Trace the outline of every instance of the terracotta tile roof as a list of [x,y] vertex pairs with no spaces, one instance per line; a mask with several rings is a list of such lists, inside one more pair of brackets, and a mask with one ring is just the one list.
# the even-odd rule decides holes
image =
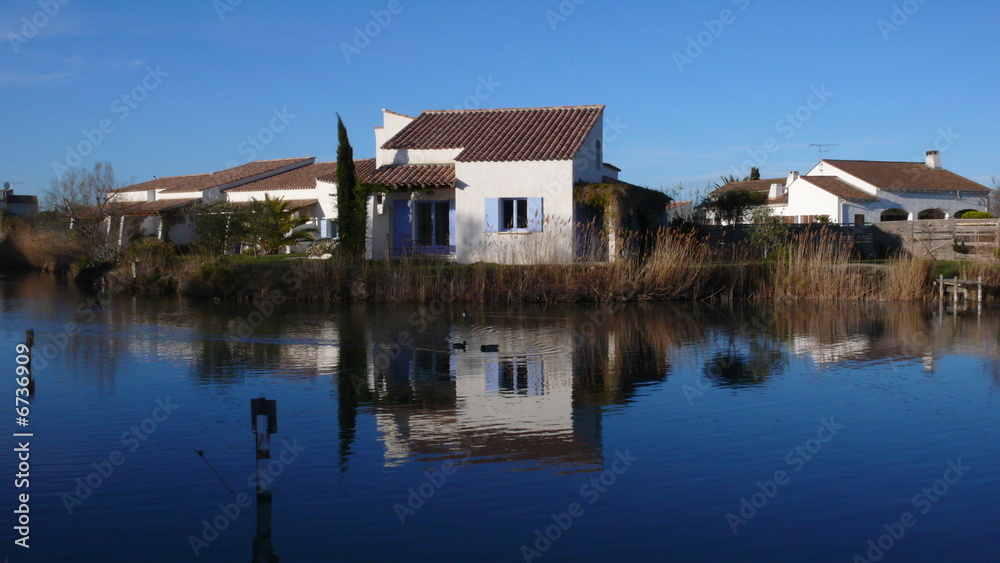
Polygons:
[[622,170],[616,166],[606,162],[602,164],[602,165],[618,172],[621,172]]
[[693,201],[689,200],[684,201],[676,201],[666,204],[666,210],[672,210],[684,207],[689,205],[693,205]]
[[107,216],[112,214],[118,216],[137,217],[154,216],[164,212],[175,210],[190,206],[202,199],[199,198],[192,198],[188,199],[172,199],[138,203],[126,202],[108,205],[103,209],[96,207],[86,209],[78,212],[79,217],[92,218],[100,215]]
[[[318,199],[287,200],[279,197],[270,199],[281,199],[286,205],[286,211],[295,211],[318,203]],[[234,205],[239,206],[249,205],[252,201],[243,201],[239,202],[230,202]]]
[[787,193],[783,195],[775,198],[768,199],[765,203],[768,205],[787,205],[789,201],[789,197]]
[[924,162],[889,162],[838,160],[827,160],[822,161],[886,191],[910,191],[929,192],[956,191],[985,193],[991,191],[987,187],[946,170],[928,168]]
[[587,136],[597,124],[605,106],[580,106],[574,107],[480,110],[449,110],[424,112],[383,145],[383,149],[464,149],[455,160],[459,162],[546,161],[572,159],[581,148]]
[[[359,182],[366,182],[374,174],[376,161],[373,157],[372,159],[355,159],[355,173]],[[318,177],[318,180],[334,184],[337,182],[336,173],[337,166],[335,162],[332,171],[326,173]]]
[[335,162],[324,162],[311,164],[245,184],[224,191],[228,192],[270,192],[292,190],[300,190],[315,189],[317,182],[317,178],[336,171],[337,166]]
[[153,189],[163,193],[184,193],[201,191],[266,174],[289,166],[310,164],[314,161],[313,157],[256,161],[213,173],[159,178],[146,182],[122,188],[116,192],[133,192]]
[[775,179],[765,179],[750,181],[730,182],[712,191],[709,195],[719,194],[732,191],[768,192],[772,184],[778,184],[783,186],[787,183],[787,178],[779,178]]
[[879,201],[876,196],[851,185],[836,177],[830,176],[802,176],[801,179],[805,180],[825,191],[840,198],[853,201]]
[[374,185],[409,188],[455,187],[455,165],[451,165],[390,165],[379,167],[367,182]]
[[199,174],[192,175],[165,177],[157,178],[153,180],[124,187],[113,191],[117,193],[136,192],[144,191],[152,189],[158,191],[162,190],[175,189],[175,191],[200,191],[204,185],[208,183],[212,174]]

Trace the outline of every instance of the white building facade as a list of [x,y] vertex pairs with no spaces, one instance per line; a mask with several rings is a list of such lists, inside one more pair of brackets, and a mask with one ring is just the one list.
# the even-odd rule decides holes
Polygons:
[[762,192],[767,189],[767,204],[775,214],[786,218],[791,223],[810,223],[822,220],[833,223],[858,225],[886,221],[957,218],[967,211],[986,211],[991,189],[944,169],[938,151],[928,151],[925,162],[895,162],[824,159],[803,176],[793,170],[785,180],[780,179],[727,184],[718,190],[745,189]]
[[369,213],[367,257],[378,260],[410,255],[438,256],[464,263],[481,261],[517,264],[568,263],[574,260],[574,185],[578,182],[601,182],[609,170],[603,163],[603,105],[556,108],[428,111],[415,118],[383,109],[383,126],[376,129],[376,169],[369,183],[385,189],[369,199]]

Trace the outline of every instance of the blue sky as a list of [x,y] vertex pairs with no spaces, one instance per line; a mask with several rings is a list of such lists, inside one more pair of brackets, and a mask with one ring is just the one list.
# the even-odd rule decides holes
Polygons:
[[153,177],[214,171],[249,160],[305,156],[336,159],[336,111],[344,117],[357,157],[374,156],[373,127],[380,125],[381,107],[412,115],[428,109],[606,104],[606,159],[623,169],[622,179],[655,188],[702,188],[721,174],[745,173],[747,164],[759,163],[765,177],[810,169],[818,159],[813,143],[835,144],[827,158],[921,161],[926,149],[941,148],[945,168],[986,184],[1000,171],[1000,76],[998,69],[1000,3],[993,1],[894,0],[836,1],[717,0],[701,2],[569,0],[284,2],[257,0],[108,2],[0,1],[0,181],[13,181],[18,193],[42,193],[59,167],[79,162],[67,147],[94,148],[78,163],[111,162],[120,178],[144,181]]

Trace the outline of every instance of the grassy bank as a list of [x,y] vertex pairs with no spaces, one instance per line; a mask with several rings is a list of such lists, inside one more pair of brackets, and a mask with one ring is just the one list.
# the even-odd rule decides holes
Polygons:
[[[443,261],[410,259],[376,263],[337,256],[325,261],[286,256],[212,258],[195,255],[177,256],[168,245],[151,241],[133,246],[104,280],[112,291],[177,294],[186,296],[235,300],[261,299],[348,302],[396,302],[521,303],[653,301],[712,299],[727,301],[797,302],[814,300],[863,302],[916,301],[932,298],[933,260],[902,258],[878,264],[853,263],[851,248],[835,237],[811,235],[798,237],[763,260],[752,247],[714,247],[695,236],[663,232],[650,243],[640,259],[621,259],[613,263],[528,266],[497,264],[457,264]],[[970,275],[982,273],[991,285],[1000,284],[1000,261],[993,259],[965,263]]]

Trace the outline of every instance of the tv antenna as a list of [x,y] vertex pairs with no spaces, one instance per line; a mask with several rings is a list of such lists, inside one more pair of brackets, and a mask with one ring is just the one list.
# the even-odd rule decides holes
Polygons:
[[829,147],[836,147],[840,144],[810,144],[811,147],[817,147],[818,152],[819,166],[820,171],[822,171],[823,161],[823,153],[830,152]]

